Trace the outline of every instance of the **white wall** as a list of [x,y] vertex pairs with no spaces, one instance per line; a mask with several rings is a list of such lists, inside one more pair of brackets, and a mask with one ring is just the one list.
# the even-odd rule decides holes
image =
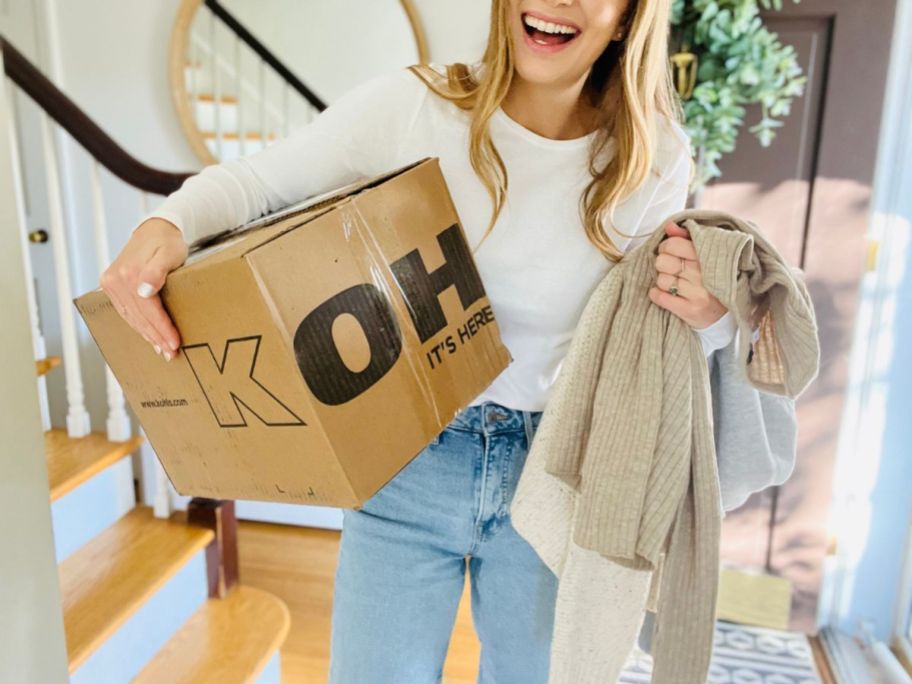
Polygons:
[[[267,46],[295,73],[324,100],[332,101],[350,87],[377,74],[417,62],[418,53],[414,34],[400,0],[335,0],[331,3],[314,0],[262,0],[254,4],[246,0],[223,0],[224,6]],[[427,36],[431,61],[470,61],[480,57],[487,35],[489,0],[476,0],[458,3],[435,0],[418,0],[415,5]]]
[[223,5],[324,101],[332,101],[353,85],[374,75],[418,62],[417,48],[407,16],[398,0],[336,0],[332,2],[292,0],[261,0],[255,4],[245,0],[224,0]]

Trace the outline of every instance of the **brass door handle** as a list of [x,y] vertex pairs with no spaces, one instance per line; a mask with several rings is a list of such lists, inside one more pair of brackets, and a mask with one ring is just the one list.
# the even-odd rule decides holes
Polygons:
[[29,232],[28,237],[29,241],[33,243],[45,243],[49,240],[49,236],[46,230],[42,229],[37,229]]

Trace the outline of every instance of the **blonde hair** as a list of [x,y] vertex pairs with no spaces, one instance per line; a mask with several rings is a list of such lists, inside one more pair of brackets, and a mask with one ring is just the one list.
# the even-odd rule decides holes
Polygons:
[[[582,93],[598,111],[599,123],[590,148],[589,170],[592,177],[580,198],[580,217],[589,240],[610,260],[619,261],[624,255],[603,228],[605,212],[617,234],[634,238],[613,225],[616,206],[646,181],[656,155],[658,114],[680,124],[683,120],[683,110],[674,87],[668,52],[670,0],[631,0],[627,12],[627,37],[622,41],[612,41],[594,63]],[[514,72],[514,46],[509,25],[509,0],[492,0],[490,33],[476,74],[464,63],[447,64],[445,76],[426,63],[408,67],[436,93],[471,113],[469,152],[472,167],[486,188],[493,204],[492,216],[481,242],[489,235],[503,207],[509,182],[505,165],[490,137],[488,122],[507,94]],[[617,149],[609,163],[598,169],[599,156],[613,136]],[[609,115],[608,104],[617,102],[614,117]],[[695,166],[690,158],[690,178]]]

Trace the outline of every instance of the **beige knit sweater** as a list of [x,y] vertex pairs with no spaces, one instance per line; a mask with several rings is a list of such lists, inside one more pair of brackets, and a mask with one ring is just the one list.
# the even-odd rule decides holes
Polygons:
[[749,343],[738,346],[743,379],[758,390],[796,398],[819,373],[819,346],[815,313],[800,270],[789,266],[753,223],[717,210],[686,209],[672,214],[644,241],[613,266],[587,302],[547,404],[511,505],[512,524],[560,578],[551,656],[550,684],[614,683],[634,643],[647,607],[657,612],[653,641],[653,684],[705,684],[712,652],[719,570],[719,545],[722,511],[714,441],[712,408],[707,363],[697,336],[684,320],[653,303],[646,294],[656,281],[655,257],[668,220],[688,228],[702,268],[704,286],[736,315],[739,340],[750,340],[752,330],[760,329],[749,360]]

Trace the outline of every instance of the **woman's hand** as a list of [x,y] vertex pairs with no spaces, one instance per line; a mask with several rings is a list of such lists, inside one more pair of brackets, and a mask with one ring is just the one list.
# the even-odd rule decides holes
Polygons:
[[[649,290],[649,297],[656,304],[672,312],[696,329],[708,327],[720,319],[727,312],[727,308],[703,286],[701,269],[693,243],[690,238],[688,230],[670,221],[664,228],[668,237],[660,242],[655,263],[657,271],[656,285]],[[677,285],[677,296],[670,294],[668,290],[673,285]]]
[[173,224],[160,218],[149,218],[138,227],[122,250],[101,276],[100,285],[123,318],[152,345],[156,352],[169,361],[175,356],[180,345],[180,335],[164,308],[158,293],[164,285],[167,274],[184,263],[188,254],[188,247],[180,230]]

